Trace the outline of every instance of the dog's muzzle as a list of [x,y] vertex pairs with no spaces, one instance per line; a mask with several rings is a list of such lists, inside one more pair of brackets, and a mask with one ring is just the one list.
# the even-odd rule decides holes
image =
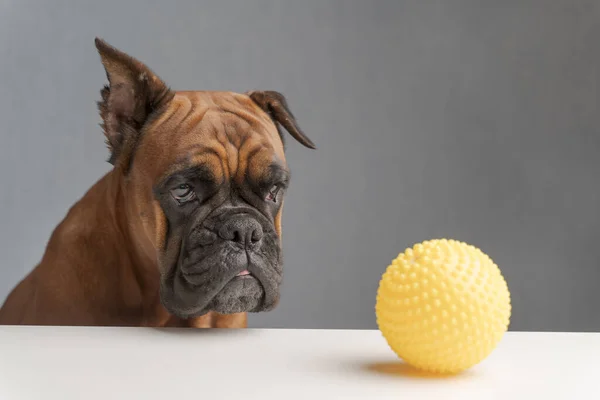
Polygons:
[[173,273],[172,288],[164,294],[172,295],[171,308],[183,315],[198,315],[212,310],[221,313],[268,311],[275,306],[279,298],[279,286],[281,282],[282,269],[280,241],[271,221],[254,209],[229,209],[208,218],[191,229],[182,246],[178,265]]

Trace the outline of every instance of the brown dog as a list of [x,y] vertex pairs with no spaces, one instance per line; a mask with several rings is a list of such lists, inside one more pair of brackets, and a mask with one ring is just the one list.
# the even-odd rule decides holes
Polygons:
[[101,92],[100,112],[114,168],[94,185],[71,209],[52,234],[41,262],[9,295],[0,312],[0,324],[231,327],[246,327],[247,312],[269,311],[277,305],[282,274],[281,219],[284,193],[290,181],[279,124],[306,147],[316,148],[299,128],[282,95],[276,92],[174,92],[144,64],[96,38],[96,43],[109,83]]

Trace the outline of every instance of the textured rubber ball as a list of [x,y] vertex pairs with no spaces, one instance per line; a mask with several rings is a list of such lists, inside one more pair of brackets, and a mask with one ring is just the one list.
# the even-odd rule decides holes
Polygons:
[[379,283],[375,308],[378,327],[392,350],[407,363],[419,369],[436,373],[457,373],[472,367],[482,361],[496,348],[509,326],[511,313],[511,302],[509,290],[498,266],[485,254],[474,246],[454,240],[438,239],[420,243],[398,255],[387,268]]

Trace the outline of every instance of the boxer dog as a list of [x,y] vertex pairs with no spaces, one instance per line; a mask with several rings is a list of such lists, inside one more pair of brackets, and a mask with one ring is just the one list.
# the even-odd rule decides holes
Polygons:
[[253,91],[246,93],[203,91],[173,91],[146,65],[97,38],[96,45],[109,82],[101,91],[100,114],[113,168],[93,186],[70,210],[53,232],[41,261],[11,292],[0,311],[0,324],[116,326],[169,326],[242,328],[247,326],[247,313],[272,310],[278,303],[282,278],[281,219],[285,193],[291,176],[286,161],[281,127],[304,146],[314,149],[314,144],[300,129],[283,95],[273,91]]

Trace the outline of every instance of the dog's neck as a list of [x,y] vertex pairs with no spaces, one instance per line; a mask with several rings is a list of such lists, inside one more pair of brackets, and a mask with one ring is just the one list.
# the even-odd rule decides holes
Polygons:
[[117,254],[122,254],[123,263],[118,267],[130,271],[131,279],[128,285],[136,287],[136,291],[140,296],[140,304],[142,317],[141,325],[150,326],[163,326],[173,322],[173,318],[164,308],[160,302],[159,289],[160,277],[156,250],[147,232],[141,228],[140,215],[135,203],[135,196],[132,192],[129,178],[118,166],[106,175],[106,185],[103,197],[97,204],[108,214],[112,228],[116,233],[115,237],[120,237],[123,242],[115,242],[113,251]]

